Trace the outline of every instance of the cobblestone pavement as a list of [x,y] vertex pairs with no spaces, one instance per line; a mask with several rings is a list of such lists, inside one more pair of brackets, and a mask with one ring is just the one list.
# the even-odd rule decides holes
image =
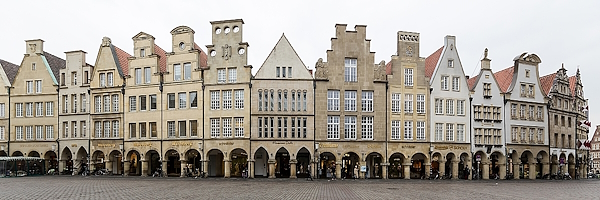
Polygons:
[[323,180],[307,181],[303,179],[267,179],[211,178],[205,179],[177,178],[126,177],[114,176],[110,177],[54,176],[38,176],[40,177],[0,178],[0,199],[487,199],[600,199],[600,180],[572,180],[568,181],[546,180],[475,181],[455,180],[341,180],[331,181]]

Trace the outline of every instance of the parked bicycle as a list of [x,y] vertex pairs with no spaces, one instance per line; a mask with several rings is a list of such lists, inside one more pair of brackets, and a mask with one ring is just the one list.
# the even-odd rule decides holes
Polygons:
[[94,174],[95,176],[108,175],[111,173],[106,169],[98,169]]
[[158,167],[160,168],[157,168],[155,172],[154,172],[152,176],[155,177],[166,177],[166,173],[165,175],[164,171],[162,171],[162,167]]

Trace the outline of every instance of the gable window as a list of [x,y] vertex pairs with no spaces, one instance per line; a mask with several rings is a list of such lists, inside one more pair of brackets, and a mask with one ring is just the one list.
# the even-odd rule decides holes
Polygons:
[[33,93],[33,81],[26,81],[26,93],[29,94]]
[[225,83],[226,81],[226,73],[225,69],[218,69],[217,72],[218,77],[218,81],[216,82],[221,83]]
[[224,90],[223,92],[222,90],[223,98],[223,108],[224,110],[228,110],[232,108],[232,95],[231,90]]
[[66,74],[65,73],[61,73],[60,78],[60,82],[61,86],[65,86],[66,82],[65,84],[65,80],[66,76],[65,78]]
[[280,71],[281,67],[276,67],[276,77],[279,78],[280,76]]
[[339,111],[339,92],[341,91],[333,90],[328,90],[327,101],[327,105],[328,111]]
[[528,88],[528,96],[532,98],[534,97],[534,87],[533,85],[529,85]]
[[141,68],[136,68],[135,71],[135,84],[138,85],[142,83],[142,72]]
[[31,63],[31,70],[34,71],[36,70],[36,63]]
[[303,101],[302,99],[303,103],[303,111],[307,111],[307,92],[305,91],[303,91]]
[[100,73],[99,75],[100,87],[105,87],[106,85],[106,74],[104,73]]
[[89,74],[88,76],[89,72],[88,71],[84,71],[84,74],[83,81],[85,84],[89,83],[88,80],[89,82],[88,78]]
[[77,72],[73,72],[71,73],[72,85],[77,85]]
[[263,90],[258,90],[258,111],[262,111],[263,103],[262,98],[263,100],[262,91]]
[[108,72],[107,75],[107,80],[108,86],[113,86],[113,74],[112,72]]
[[345,61],[345,82],[357,82],[357,59],[353,58],[346,58]]
[[530,77],[530,70],[525,70],[526,74],[525,76],[528,78]]
[[286,67],[282,67],[282,78],[286,78]]
[[450,77],[446,76],[442,76],[441,79],[441,90],[448,90],[448,78]]
[[292,67],[288,67],[288,78],[292,78]]
[[411,68],[405,68],[404,74],[405,76],[404,75],[404,80],[405,86],[413,86],[413,69]]
[[459,91],[460,89],[460,77],[453,77],[452,80],[452,90],[455,91]]
[[491,94],[491,83],[484,83],[483,86],[483,96],[485,97],[489,97],[493,96]]
[[452,59],[449,59],[448,62],[448,66],[449,68],[453,68],[454,67],[454,63]]
[[344,102],[345,111],[356,111],[356,91],[345,91]]
[[151,82],[151,74],[152,76],[151,68],[149,67],[145,67],[144,70],[144,83],[148,84],[149,83]]
[[283,111],[287,111],[288,105],[288,94],[287,90],[284,90],[283,103]]
[[228,68],[229,79],[229,83],[236,83],[237,81],[237,68]]
[[184,63],[184,80],[191,80],[191,74],[192,72],[191,67],[191,63]]
[[145,50],[144,48],[143,48],[141,49],[140,50],[140,57],[145,57],[145,53],[146,55]]
[[446,114],[449,115],[454,115],[454,100],[452,99],[447,99],[446,102]]
[[174,67],[174,80],[176,81],[180,81],[182,76],[181,65],[179,64],[175,64],[173,65]]

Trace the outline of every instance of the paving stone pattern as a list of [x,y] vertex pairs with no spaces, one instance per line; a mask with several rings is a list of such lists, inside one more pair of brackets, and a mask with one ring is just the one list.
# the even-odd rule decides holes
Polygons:
[[0,178],[0,199],[354,199],[487,199],[600,199],[600,180],[574,180],[566,181],[534,180],[487,181],[443,180],[341,180],[331,181],[323,180],[307,181],[303,179],[290,180],[286,179],[236,179],[211,178],[205,179],[181,178],[120,177],[116,176],[109,177],[55,176],[38,176],[40,177]]

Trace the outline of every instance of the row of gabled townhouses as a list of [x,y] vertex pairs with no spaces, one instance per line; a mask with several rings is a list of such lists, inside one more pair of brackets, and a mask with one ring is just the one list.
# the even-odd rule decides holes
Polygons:
[[243,20],[211,21],[212,44],[207,45],[205,50],[194,42],[195,31],[186,26],[175,27],[171,32],[172,46],[163,49],[156,44],[153,35],[141,32],[134,36],[131,54],[115,46],[108,37],[103,38],[94,65],[86,63],[84,51],[65,52],[66,60],[45,52],[43,40],[26,40],[27,50],[20,66],[1,60],[0,80],[3,85],[0,97],[0,156],[45,157],[44,169],[55,168],[61,171],[77,171],[87,164],[92,169],[106,169],[114,174],[147,176],[160,169],[173,176],[184,176],[186,169],[200,169],[210,176],[239,177],[248,168],[250,177],[291,178],[312,176],[324,178],[341,177],[416,179],[438,173],[453,178],[471,179],[474,173],[485,179],[498,175],[502,180],[508,173],[517,178],[538,178],[545,174],[567,172],[585,174],[587,154],[585,148],[576,148],[578,141],[587,139],[587,128],[577,123],[587,119],[587,111],[579,109],[586,104],[578,69],[575,76],[567,76],[564,66],[555,73],[540,77],[538,68],[541,62],[537,55],[524,53],[515,57],[513,66],[493,72],[486,48],[479,75],[471,78],[465,76],[454,36],[446,36],[442,47],[424,59],[419,52],[420,37],[418,33],[399,31],[397,35],[397,53],[388,61],[375,62],[366,33],[366,26],[358,25],[350,32],[344,24],[337,24],[326,59],[317,59],[314,72],[305,65],[283,34],[256,74],[252,75],[252,66],[247,64],[248,44],[242,40]]

